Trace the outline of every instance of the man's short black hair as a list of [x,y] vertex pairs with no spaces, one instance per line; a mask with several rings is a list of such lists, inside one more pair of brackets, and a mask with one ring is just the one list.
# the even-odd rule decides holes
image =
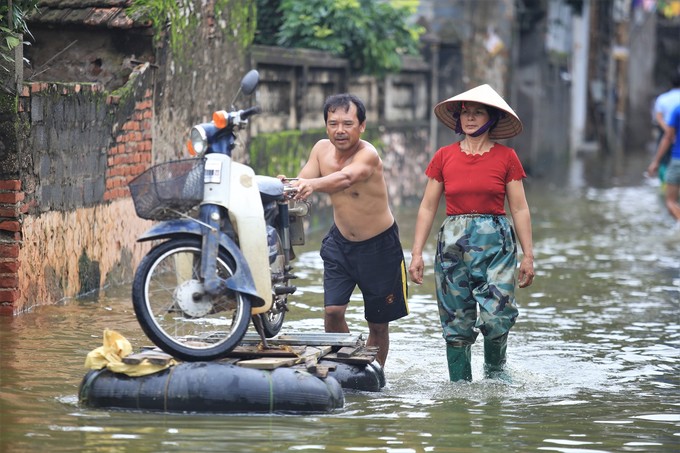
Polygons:
[[357,96],[347,93],[342,93],[329,96],[324,103],[324,122],[327,123],[328,112],[334,112],[339,108],[344,108],[346,113],[349,109],[351,103],[355,104],[357,111],[357,117],[360,124],[364,122],[366,118],[366,109],[362,101]]

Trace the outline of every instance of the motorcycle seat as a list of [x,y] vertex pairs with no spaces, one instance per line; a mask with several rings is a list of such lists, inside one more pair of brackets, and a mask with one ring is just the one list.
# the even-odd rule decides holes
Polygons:
[[255,180],[261,195],[263,202],[274,201],[279,200],[283,198],[284,188],[283,182],[277,178],[268,176],[256,175]]

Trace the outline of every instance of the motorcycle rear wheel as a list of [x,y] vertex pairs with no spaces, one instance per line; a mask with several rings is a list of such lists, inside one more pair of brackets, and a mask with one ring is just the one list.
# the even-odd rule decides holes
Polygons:
[[[141,328],[153,343],[164,351],[183,361],[207,361],[223,357],[240,343],[247,330],[251,317],[251,301],[246,295],[229,290],[216,298],[205,293],[199,271],[202,253],[201,238],[187,237],[166,241],[152,248],[142,260],[135,274],[132,289],[133,308]],[[235,267],[233,258],[221,248],[218,255],[217,272],[221,279],[232,277]]]

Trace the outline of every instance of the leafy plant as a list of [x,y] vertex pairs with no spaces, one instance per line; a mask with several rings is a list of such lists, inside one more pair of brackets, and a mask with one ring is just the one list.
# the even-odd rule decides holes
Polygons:
[[303,2],[298,0],[258,0],[258,34],[255,39],[257,43],[278,45],[284,47],[318,49],[348,59],[354,67],[367,74],[380,75],[398,71],[401,67],[401,55],[418,54],[418,39],[424,30],[420,27],[409,23],[409,17],[417,6],[417,2],[402,0],[394,5],[388,1],[370,0],[307,0]]
[[21,34],[25,35],[32,36],[26,23],[26,17],[29,12],[37,9],[38,0],[15,0],[5,2],[0,5],[0,72],[5,73],[11,72],[11,68],[14,63],[14,49],[20,45],[28,43],[21,40]]
[[[127,12],[134,20],[142,19],[151,21],[152,26],[154,30],[154,39],[157,43],[168,36],[169,44],[170,49],[177,55],[182,53],[182,38],[183,32],[187,31],[190,25],[194,25],[189,31],[195,30],[195,24],[191,24],[190,18],[193,4],[189,1],[165,0],[134,0]],[[186,15],[186,20],[181,19]],[[187,35],[193,35],[193,33],[187,33]]]
[[[201,26],[200,13],[199,9],[204,2],[193,0],[133,0],[132,5],[127,12],[135,20],[141,19],[150,20],[155,31],[154,38],[157,42],[167,37],[169,44],[174,56],[181,61],[186,57],[191,55],[193,44]],[[223,35],[232,39],[238,39],[243,47],[251,43],[254,32],[252,22],[250,18],[253,0],[216,0],[213,6],[216,17],[228,15],[228,21],[217,21],[221,24],[229,24],[222,27]]]

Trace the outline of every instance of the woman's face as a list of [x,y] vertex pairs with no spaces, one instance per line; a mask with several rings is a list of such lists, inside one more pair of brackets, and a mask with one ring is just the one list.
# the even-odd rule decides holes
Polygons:
[[467,135],[473,134],[489,121],[490,117],[485,105],[473,102],[465,102],[461,110],[460,117],[462,131]]

